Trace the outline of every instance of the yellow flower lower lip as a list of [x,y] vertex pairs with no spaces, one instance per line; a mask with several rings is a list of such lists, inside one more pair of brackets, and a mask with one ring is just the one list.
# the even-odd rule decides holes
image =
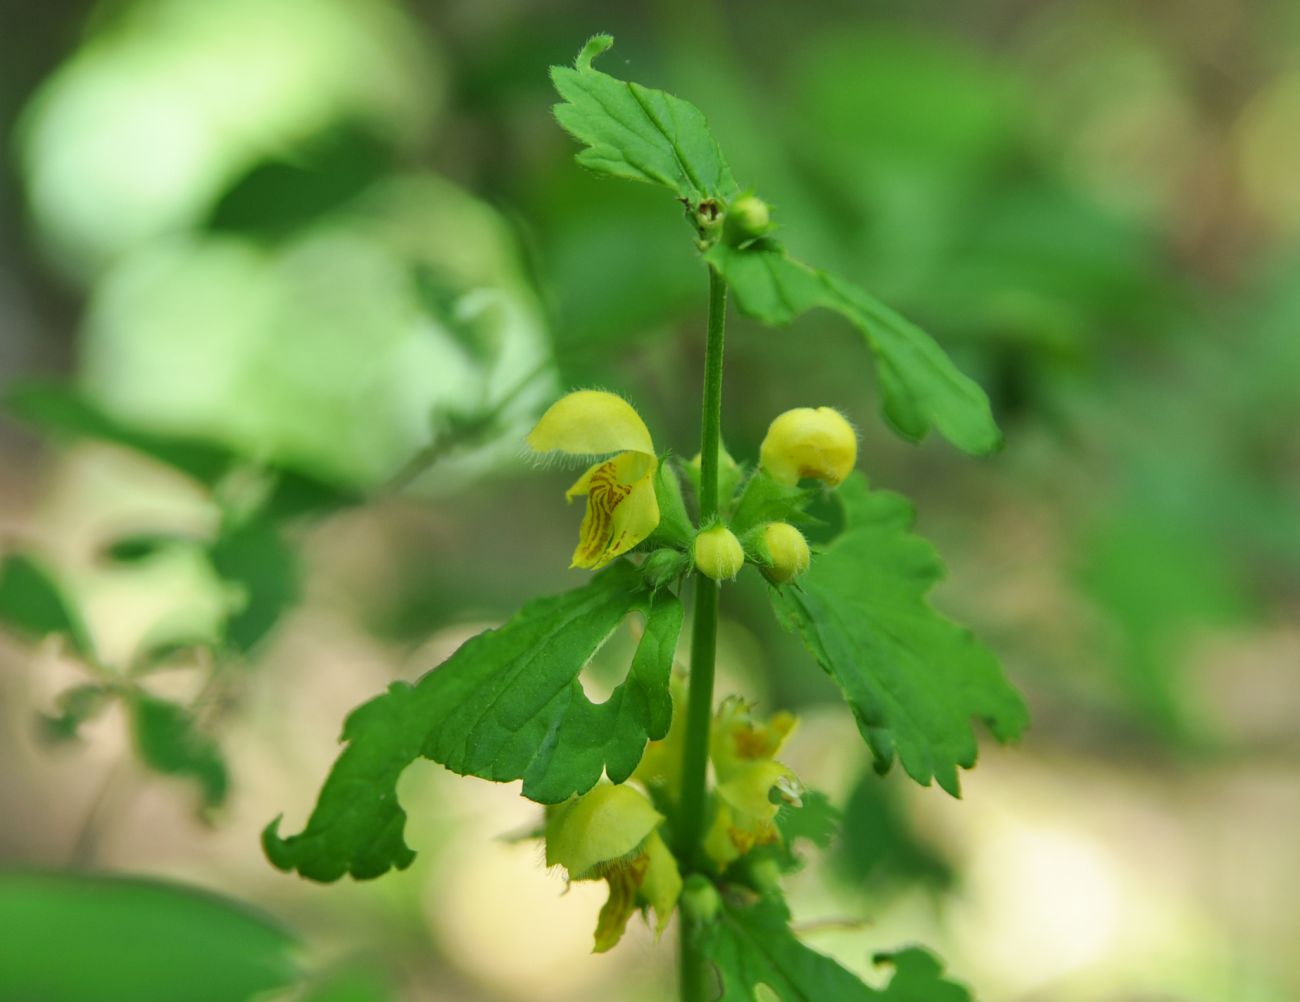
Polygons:
[[633,407],[620,397],[604,391],[582,390],[566,395],[549,408],[528,437],[529,446],[539,452],[561,452],[574,455],[618,454],[593,464],[568,491],[565,497],[587,496],[587,507],[571,567],[598,569],[644,541],[660,523],[660,512],[653,482],[658,465],[649,431]]
[[586,494],[587,508],[580,530],[580,539],[572,559],[572,567],[599,568],[631,549],[648,536],[658,524],[660,515],[653,480],[657,465],[656,457],[636,452],[626,452],[591,467],[567,492],[568,499]]

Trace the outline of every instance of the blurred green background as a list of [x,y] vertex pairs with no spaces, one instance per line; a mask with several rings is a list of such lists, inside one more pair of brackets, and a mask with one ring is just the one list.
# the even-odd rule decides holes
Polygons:
[[612,956],[588,956],[600,890],[546,872],[536,843],[509,841],[539,818],[515,791],[416,765],[402,779],[416,867],[370,884],[310,885],[269,868],[256,834],[278,812],[296,829],[333,757],[343,715],[394,678],[412,678],[532,595],[578,583],[566,566],[579,514],[560,500],[567,473],[531,467],[520,444],[533,416],[563,388],[601,385],[635,400],[661,446],[695,452],[706,278],[676,207],[662,192],[584,175],[549,110],[548,64],[567,62],[596,30],[616,35],[607,70],[684,96],[704,109],[740,180],[765,195],[794,253],[852,277],[926,326],[993,397],[1008,447],[975,462],[936,441],[910,448],[883,429],[861,339],[821,313],[779,332],[732,319],[723,426],[732,453],[752,460],[770,418],[790,405],[836,405],[862,429],[861,466],[875,484],[906,492],[951,567],[938,603],[990,641],[1031,703],[1035,726],[1020,748],[987,748],[960,801],[871,773],[848,715],[808,657],[771,620],[755,580],[726,590],[720,684],[804,717],[787,757],[803,778],[848,805],[838,846],[794,880],[794,911],[811,944],[866,972],[871,951],[921,940],[984,999],[1034,1002],[1294,1002],[1300,987],[1300,280],[1300,7],[1291,0],[1120,0],[508,2],[319,0],[9,1],[0,10],[0,118],[8,146],[0,181],[0,458],[0,616],[0,996],[24,999],[238,999],[652,1000],[672,997],[672,952],[641,927]]

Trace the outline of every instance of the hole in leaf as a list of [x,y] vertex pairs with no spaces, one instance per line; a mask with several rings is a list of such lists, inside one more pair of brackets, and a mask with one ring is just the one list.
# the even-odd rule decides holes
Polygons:
[[645,618],[641,613],[633,612],[628,615],[602,644],[581,671],[578,678],[584,694],[591,703],[599,705],[607,701],[615,690],[627,677],[636,649],[645,627]]

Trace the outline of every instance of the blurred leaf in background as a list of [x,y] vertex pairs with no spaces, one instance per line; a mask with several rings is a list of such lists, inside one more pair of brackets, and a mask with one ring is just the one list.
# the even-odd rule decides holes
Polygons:
[[140,878],[21,872],[0,875],[0,984],[6,997],[44,1002],[142,1002],[185,999],[189,1002],[233,1002],[292,984],[299,977],[295,939],[269,919],[231,900],[176,884]]

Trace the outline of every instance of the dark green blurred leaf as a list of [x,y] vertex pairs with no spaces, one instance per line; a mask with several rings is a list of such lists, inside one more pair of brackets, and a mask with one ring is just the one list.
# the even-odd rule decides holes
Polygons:
[[[680,602],[666,590],[652,596],[641,587],[639,568],[622,559],[575,591],[530,602],[500,628],[477,635],[416,684],[394,683],[386,693],[355,709],[346,722],[342,739],[349,743],[332,769],[304,832],[286,839],[278,836],[278,819],[265,830],[262,842],[273,865],[322,881],[336,880],[345,873],[365,879],[408,866],[415,856],[403,839],[405,814],[396,800],[396,781],[408,765],[423,755],[461,774],[503,782],[522,779],[524,795],[543,803],[557,803],[591,788],[605,772],[614,783],[626,780],[641,759],[647,740],[665,736],[672,712],[668,684],[682,613]],[[626,679],[598,706],[583,694],[579,672],[631,611],[644,613],[647,622]]]
[[335,485],[304,472],[282,468],[267,471],[275,479],[268,496],[259,509],[259,517],[268,523],[277,524],[308,516],[320,517],[338,509],[362,503],[365,497],[355,491]]
[[143,532],[120,537],[104,548],[102,554],[105,559],[113,563],[128,564],[144,562],[174,546],[193,546],[197,541],[192,537],[171,534]]
[[303,144],[289,156],[264,160],[235,182],[219,199],[208,221],[209,229],[260,237],[276,237],[318,223],[321,218],[354,198],[389,171],[393,165],[392,149],[363,123],[343,123]]
[[972,768],[978,751],[971,718],[983,720],[1000,742],[1017,738],[1029,721],[1024,703],[1005,678],[995,656],[964,630],[934,611],[926,596],[944,572],[933,546],[910,531],[914,515],[910,503],[895,493],[869,490],[864,476],[854,473],[835,493],[845,512],[845,530],[825,551],[815,555],[810,568],[793,587],[769,590],[779,619],[797,630],[813,656],[839,686],[882,772],[888,769],[897,753],[907,774],[924,786],[933,779],[955,796],[959,788],[958,767]]
[[46,873],[0,873],[0,997],[18,1002],[241,1002],[259,993],[289,986],[297,976],[293,939],[273,922],[227,899],[176,884],[132,878]]
[[245,653],[252,650],[272,629],[286,610],[296,602],[300,594],[301,571],[297,554],[276,527],[261,519],[254,519],[237,525],[227,525],[209,549],[209,556],[216,573],[225,581],[237,586],[243,593],[243,605],[231,616],[226,629],[226,640],[237,650]]
[[574,68],[552,66],[551,77],[564,102],[553,109],[560,124],[587,147],[576,155],[577,162],[599,173],[661,185],[675,192],[693,208],[706,199],[729,199],[738,188],[701,112],[692,105],[667,93],[615,78],[592,68],[592,60],[613,45],[612,37],[599,34],[588,41],[576,59]]
[[[697,253],[685,236],[680,218],[666,210],[659,192],[637,185],[615,184],[568,166],[541,180],[541,188],[531,195],[533,217],[539,219],[544,253],[539,264],[556,296],[557,321],[553,328],[558,362],[569,385],[584,385],[608,378],[607,353],[626,351],[629,340],[670,329],[671,323],[698,306],[707,281]],[[653,275],[647,275],[646,261],[654,261]]]
[[1085,541],[1080,576],[1085,592],[1121,630],[1125,658],[1118,666],[1118,680],[1147,722],[1170,737],[1191,737],[1184,668],[1187,643],[1195,630],[1250,621],[1256,608],[1230,560],[1216,541],[1167,513],[1129,511],[1095,528]]
[[145,454],[206,484],[212,485],[229,470],[232,464],[232,454],[224,448],[202,441],[156,434],[119,422],[73,390],[60,385],[29,382],[11,387],[5,400],[5,408],[19,418],[57,436],[94,439],[113,443]]
[[58,712],[54,714],[43,714],[39,717],[41,738],[51,743],[65,743],[78,739],[81,725],[99,713],[113,696],[112,690],[97,684],[84,684],[66,690],[60,694],[56,702]]
[[919,883],[940,888],[950,885],[955,877],[950,865],[914,830],[901,802],[882,778],[871,772],[865,774],[855,786],[843,811],[839,838],[833,859],[836,870],[852,885],[860,888]]
[[1024,114],[1016,80],[999,66],[963,45],[929,33],[874,29],[846,30],[842,24],[830,32],[800,41],[791,84],[791,112],[799,116],[795,127],[806,129],[813,151],[823,155],[838,153],[860,173],[883,161],[968,178],[1011,147]]
[[94,660],[94,651],[90,637],[79,615],[52,576],[32,559],[20,554],[10,554],[0,568],[0,621],[12,629],[38,639],[54,633],[64,637],[73,651],[85,658]]
[[180,705],[138,691],[131,696],[132,728],[137,748],[143,761],[158,773],[190,779],[198,783],[202,791],[205,806],[214,807],[223,802],[228,790],[228,773],[223,759],[215,742],[197,729],[193,716]]

